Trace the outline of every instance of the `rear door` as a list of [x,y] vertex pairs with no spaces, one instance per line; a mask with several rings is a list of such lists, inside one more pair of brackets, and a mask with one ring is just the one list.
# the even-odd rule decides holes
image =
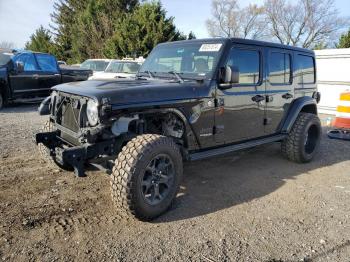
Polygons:
[[271,48],[266,47],[265,53],[267,58],[265,63],[266,71],[266,113],[264,121],[265,128],[265,132],[267,135],[275,133],[279,131],[280,124],[294,97],[292,70],[292,62],[293,55],[292,51],[286,50],[285,49]]
[[264,135],[264,127],[263,123],[264,119],[265,101],[265,87],[263,83],[263,47],[257,46],[237,44],[232,46],[224,66],[227,65],[237,67],[239,71],[239,84],[232,85],[231,88],[224,90],[217,89],[217,99],[218,107],[215,114],[216,140],[218,144],[227,143],[231,143],[254,138],[259,137]]
[[54,56],[47,54],[36,53],[35,56],[40,70],[38,74],[38,88],[42,94],[49,94],[50,92],[51,87],[52,87],[61,83],[61,74],[56,60]]
[[36,92],[38,88],[38,79],[39,69],[34,56],[32,53],[23,53],[18,55],[13,58],[14,63],[19,62],[23,63],[24,67],[23,73],[16,70],[10,74],[9,79],[10,77],[10,83],[14,97],[32,96]]

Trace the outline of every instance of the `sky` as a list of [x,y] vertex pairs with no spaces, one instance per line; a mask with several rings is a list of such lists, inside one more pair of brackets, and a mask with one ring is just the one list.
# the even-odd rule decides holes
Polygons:
[[[51,20],[50,13],[52,13],[54,0],[0,0],[0,42],[6,41],[14,43],[17,48],[23,48],[26,41],[28,41],[31,34],[41,25],[48,28]],[[175,24],[180,31],[186,34],[192,31],[196,34],[197,38],[203,38],[208,37],[208,33],[206,29],[205,21],[211,16],[211,0],[160,0],[167,11],[168,16],[175,16]],[[343,16],[350,16],[350,4],[349,0],[335,0],[336,7]],[[248,1],[240,0],[240,5],[244,6],[252,3],[261,4],[264,0],[254,0]]]

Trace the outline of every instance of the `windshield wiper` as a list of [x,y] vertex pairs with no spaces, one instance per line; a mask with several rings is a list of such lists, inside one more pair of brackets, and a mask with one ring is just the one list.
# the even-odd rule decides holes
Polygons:
[[171,71],[167,73],[174,75],[176,78],[177,78],[180,83],[184,83],[184,79],[176,72],[175,71]]
[[144,73],[148,74],[149,78],[154,79],[155,78],[153,73],[151,71],[147,70],[146,71],[140,72],[139,73],[137,76],[138,77],[140,77],[140,74],[146,74]]

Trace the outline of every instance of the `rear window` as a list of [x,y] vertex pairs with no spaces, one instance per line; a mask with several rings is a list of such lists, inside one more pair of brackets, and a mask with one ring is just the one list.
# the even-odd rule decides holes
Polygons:
[[291,68],[290,64],[291,62],[290,55],[285,53],[276,52],[272,52],[269,57],[269,80],[271,84],[287,84],[291,83],[291,72],[290,68]]
[[50,72],[57,73],[58,71],[56,59],[52,56],[47,54],[36,54],[37,61],[41,70],[46,72]]
[[300,84],[310,84],[315,83],[315,65],[314,58],[310,56],[302,55],[297,55],[296,62],[296,70],[297,68],[296,75],[297,83]]

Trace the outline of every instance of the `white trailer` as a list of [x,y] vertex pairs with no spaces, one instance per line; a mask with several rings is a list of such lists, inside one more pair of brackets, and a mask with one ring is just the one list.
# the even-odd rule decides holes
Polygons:
[[317,71],[318,86],[318,90],[321,94],[321,100],[318,105],[318,109],[320,113],[331,114],[335,114],[339,101],[340,93],[350,89],[350,48],[346,48],[344,49],[333,49],[315,50]]

